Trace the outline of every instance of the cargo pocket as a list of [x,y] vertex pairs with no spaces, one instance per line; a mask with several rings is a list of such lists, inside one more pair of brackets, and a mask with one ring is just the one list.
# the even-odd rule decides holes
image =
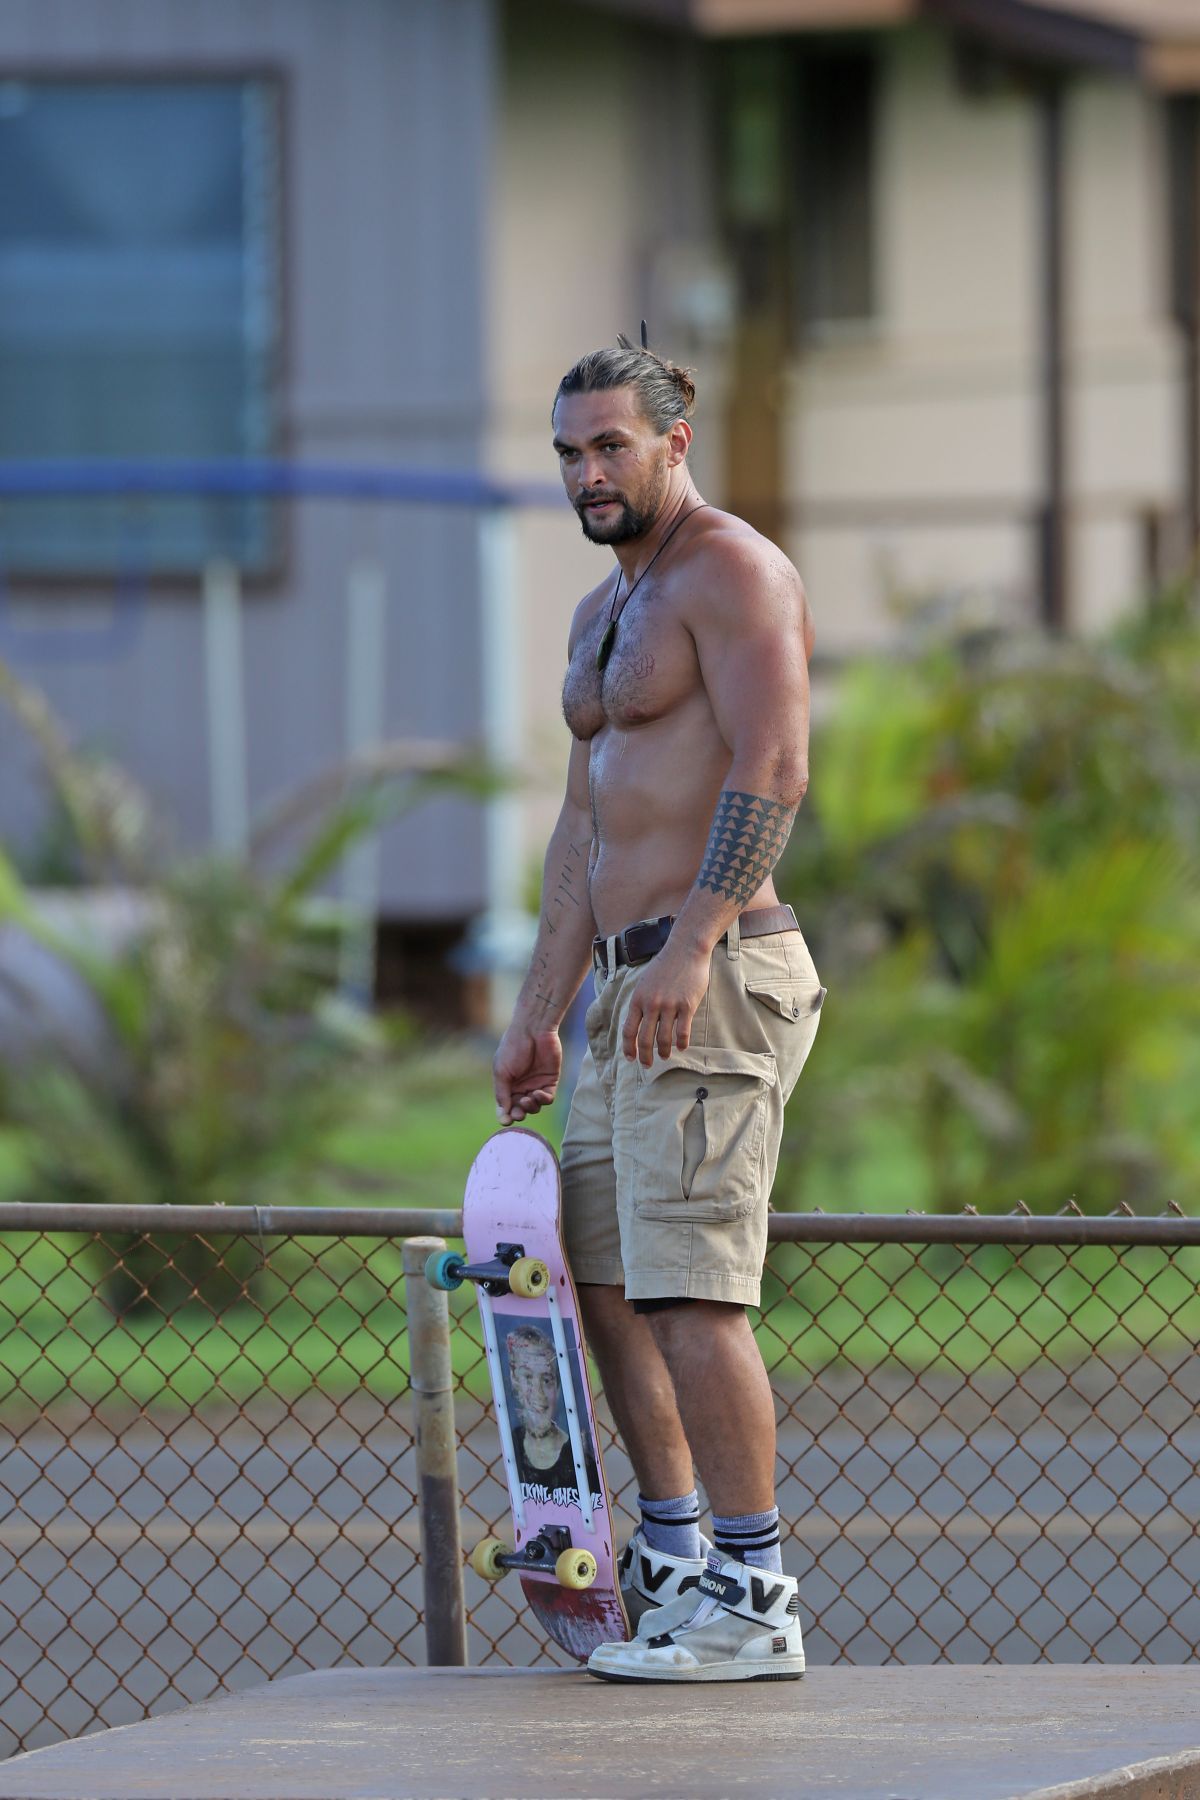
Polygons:
[[820,1011],[828,990],[819,984],[815,987],[811,978],[802,977],[777,977],[746,983],[746,990],[756,1001],[789,1022],[797,1022]]
[[638,1170],[636,1213],[646,1219],[683,1223],[729,1222],[743,1217],[762,1201],[767,1096],[778,1080],[773,1054],[708,1048],[674,1053],[667,1060],[656,1057],[652,1069],[639,1068],[637,1142]]
[[766,1037],[774,1047],[781,1093],[785,1102],[789,1099],[814,1043],[827,990],[817,982],[815,972],[807,976],[790,977],[779,975],[746,983],[746,991],[765,1012],[762,1023]]

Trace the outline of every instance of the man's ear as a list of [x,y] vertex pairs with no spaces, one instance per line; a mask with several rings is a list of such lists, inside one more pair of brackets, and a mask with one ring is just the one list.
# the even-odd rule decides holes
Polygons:
[[673,467],[677,466],[685,460],[693,437],[692,429],[686,420],[680,419],[673,424],[668,433],[668,466]]

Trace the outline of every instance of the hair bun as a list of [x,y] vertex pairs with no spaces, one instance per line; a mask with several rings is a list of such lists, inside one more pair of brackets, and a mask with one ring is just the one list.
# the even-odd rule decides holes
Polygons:
[[666,361],[664,365],[665,370],[673,377],[679,389],[685,412],[690,412],[695,403],[696,389],[691,370],[685,367]]

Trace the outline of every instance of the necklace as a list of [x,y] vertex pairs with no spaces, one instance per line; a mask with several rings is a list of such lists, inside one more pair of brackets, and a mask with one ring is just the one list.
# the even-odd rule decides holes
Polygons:
[[615,609],[623,572],[619,570],[610,607],[609,618],[596,653],[596,669],[603,674],[610,659],[615,642],[619,620],[633,594],[682,524],[697,511],[703,509],[707,504],[701,500],[697,505],[689,509],[673,525],[643,571],[628,589],[621,606],[621,614],[616,614]]

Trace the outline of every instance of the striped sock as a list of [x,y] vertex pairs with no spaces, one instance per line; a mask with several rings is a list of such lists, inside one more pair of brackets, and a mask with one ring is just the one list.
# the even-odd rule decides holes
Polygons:
[[738,1516],[724,1517],[713,1514],[714,1539],[716,1550],[723,1555],[755,1568],[782,1573],[778,1508],[767,1511]]
[[688,1495],[653,1501],[638,1495],[643,1534],[649,1546],[667,1555],[699,1560],[701,1556],[699,1525],[700,1514],[697,1491],[693,1489]]

